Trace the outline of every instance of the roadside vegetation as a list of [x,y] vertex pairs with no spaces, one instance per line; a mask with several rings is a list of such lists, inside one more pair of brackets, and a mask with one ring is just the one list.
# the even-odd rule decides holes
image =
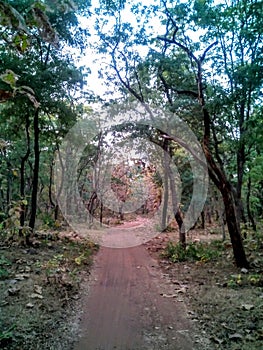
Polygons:
[[0,247],[0,305],[1,309],[0,328],[0,343],[1,349],[28,349],[69,348],[77,335],[77,325],[78,315],[77,301],[79,297],[81,282],[88,277],[92,262],[93,254],[97,251],[98,247],[85,239],[81,239],[72,232],[68,231],[42,231],[36,233],[36,238],[32,247],[23,246],[15,240],[6,241],[7,236],[2,233]]
[[[213,234],[203,236],[199,242],[191,242],[185,250],[177,243],[170,241],[160,246],[158,251],[160,264],[169,277],[170,281],[176,286],[179,280],[181,284],[182,299],[188,304],[189,316],[200,330],[201,337],[208,337],[211,343],[209,349],[226,349],[235,350],[239,349],[246,350],[253,349],[258,350],[262,349],[263,333],[263,236],[261,228],[257,234],[251,230],[247,232],[247,238],[243,240],[250,264],[250,269],[237,268],[234,263],[234,259],[229,238],[224,241],[213,238]],[[200,237],[200,233],[194,237]]]

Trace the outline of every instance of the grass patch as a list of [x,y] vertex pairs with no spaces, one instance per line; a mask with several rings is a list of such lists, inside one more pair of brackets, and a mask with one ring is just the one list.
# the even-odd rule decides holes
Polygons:
[[167,258],[174,263],[178,262],[189,261],[193,261],[206,262],[215,259],[220,256],[222,251],[223,251],[224,247],[223,243],[220,241],[213,241],[210,243],[198,242],[190,243],[184,248],[180,243],[176,243],[169,241],[162,255],[163,257]]

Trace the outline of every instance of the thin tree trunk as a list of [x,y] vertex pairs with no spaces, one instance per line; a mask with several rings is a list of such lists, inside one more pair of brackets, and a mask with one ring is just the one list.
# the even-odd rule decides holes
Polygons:
[[27,160],[28,160],[30,153],[30,137],[29,130],[30,122],[29,117],[30,116],[26,115],[26,127],[25,129],[26,133],[27,145],[27,149],[25,155],[23,156],[21,160],[20,173],[20,196],[22,201],[21,205],[20,220],[20,224],[19,235],[23,237],[23,233],[22,230],[24,226],[25,222],[25,215],[26,205],[23,201],[25,200],[25,165]]
[[170,167],[169,172],[169,176],[171,193],[172,201],[174,216],[179,228],[179,241],[183,248],[186,248],[186,236],[184,224],[181,212],[179,206],[176,193],[174,177]]
[[8,213],[10,202],[11,204],[12,198],[12,165],[8,160],[7,162],[7,166],[8,170],[7,177],[7,182],[6,199],[6,207]]
[[102,227],[103,217],[103,203],[101,200],[100,207],[100,224]]
[[168,173],[166,170],[166,166],[165,155],[166,151],[165,150],[163,151],[164,155],[163,165],[164,169],[164,191],[163,204],[162,215],[161,230],[163,231],[166,229],[167,221],[168,199],[169,201],[169,190],[168,185],[169,187],[168,178]]
[[[34,161],[33,182],[32,186],[31,205],[31,214],[29,224],[30,229],[33,231],[35,227],[35,223],[37,211],[37,196],[38,192],[39,170],[40,154],[39,143],[39,111],[40,110],[36,109],[34,117]],[[29,235],[27,235],[26,238],[26,243],[30,243],[29,239]]]
[[247,199],[246,197],[247,204],[246,202],[247,206],[247,213],[249,220],[251,223],[253,230],[256,231],[257,229],[256,224],[254,220],[253,216],[251,212],[250,203],[251,187],[251,178],[249,174],[247,185]]
[[224,216],[224,212],[222,209],[219,216],[220,225],[221,223],[222,233],[222,241],[225,241],[226,237],[225,226]]
[[171,161],[168,151],[168,142],[170,142],[166,139],[165,138],[163,147],[164,151],[165,170],[167,173],[169,179],[172,203],[173,211],[175,219],[178,225],[179,231],[179,241],[183,248],[186,248],[186,238],[185,229],[182,216],[180,209],[176,192],[176,187],[174,175],[170,166],[170,159]]
[[55,208],[55,204],[52,197],[52,188],[53,172],[54,162],[52,162],[50,166],[49,184],[48,191],[49,201],[52,208]]
[[58,220],[59,208],[58,204],[55,205],[54,215],[54,219],[55,221]]
[[201,215],[201,227],[204,231],[205,229],[205,214],[204,210],[202,210]]
[[[245,160],[245,145],[241,144],[237,153],[237,179],[236,196],[236,200],[237,212],[239,221],[246,223],[247,220],[246,220],[243,203],[242,200],[242,195],[243,179]],[[242,135],[242,133],[240,137],[244,136]]]

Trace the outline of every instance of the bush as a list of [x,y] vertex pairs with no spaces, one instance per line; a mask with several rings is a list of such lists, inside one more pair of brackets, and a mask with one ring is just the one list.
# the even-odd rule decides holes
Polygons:
[[180,242],[176,244],[170,241],[167,245],[164,251],[163,256],[167,258],[171,261],[175,263],[175,262],[190,261],[199,261],[206,262],[216,258],[220,255],[220,251],[223,249],[222,244],[217,241],[210,243],[200,243],[202,242],[194,243],[190,243],[184,248]]

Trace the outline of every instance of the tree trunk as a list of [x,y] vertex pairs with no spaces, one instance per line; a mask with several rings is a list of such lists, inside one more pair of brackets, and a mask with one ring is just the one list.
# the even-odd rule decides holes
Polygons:
[[8,160],[7,163],[8,170],[7,177],[7,182],[6,199],[6,207],[8,213],[10,202],[11,204],[12,198],[12,165]]
[[59,210],[59,206],[57,203],[55,206],[54,215],[54,219],[55,221],[58,220]]
[[[203,148],[206,159],[208,164],[208,168],[210,177],[219,190],[222,196],[224,204],[225,209],[226,221],[231,241],[236,264],[239,267],[243,267],[248,268],[249,265],[246,256],[243,245],[240,229],[240,223],[236,207],[236,202],[234,196],[232,187],[230,183],[227,179],[224,170],[216,164],[209,147],[210,145],[210,124],[211,122],[209,113],[205,106],[202,92],[200,92],[200,99],[202,107],[204,122],[204,127]],[[200,82],[200,91],[202,91],[202,85]]]
[[247,205],[247,212],[248,218],[251,223],[253,230],[255,231],[257,230],[255,221],[251,212],[250,203],[251,187],[251,178],[249,175],[248,179],[247,188],[247,199],[246,197]]
[[226,212],[226,221],[231,240],[235,260],[237,267],[243,267],[248,268],[250,264],[248,264],[243,246],[242,238],[240,230],[240,226],[238,221],[238,217],[236,211],[234,198],[230,188],[229,189],[229,184],[223,184],[221,191],[223,198],[225,208]]
[[201,227],[204,231],[205,229],[205,214],[204,210],[202,210],[201,215]]
[[[33,181],[32,185],[31,206],[31,214],[29,224],[30,229],[33,231],[35,227],[35,223],[37,211],[37,197],[38,191],[39,169],[40,153],[39,144],[39,111],[40,110],[36,109],[34,117],[34,162]],[[29,239],[29,235],[27,235],[26,238],[26,243],[30,243]]]
[[216,159],[210,149],[211,127],[212,122],[211,117],[206,107],[206,103],[204,93],[205,87],[203,81],[202,66],[205,60],[207,54],[217,43],[217,41],[209,45],[199,57],[196,57],[188,47],[181,43],[175,40],[175,35],[172,39],[168,38],[159,38],[167,43],[173,44],[180,48],[186,52],[190,60],[196,67],[196,85],[198,93],[197,96],[198,102],[202,110],[203,118],[203,123],[204,129],[202,146],[208,165],[208,169],[210,177],[222,195],[226,214],[226,220],[232,244],[235,259],[237,267],[248,267],[248,263],[243,246],[242,238],[240,232],[240,223],[237,214],[236,205],[233,193],[233,190],[230,183],[227,179],[223,167],[216,163]]
[[237,213],[239,222],[241,221],[244,223],[248,222],[247,221],[245,214],[242,198],[243,177],[244,169],[244,160],[240,159],[241,156],[237,156],[237,161],[238,165],[237,168],[238,177],[236,194],[235,198],[236,202]]
[[237,211],[235,198],[231,184],[227,179],[224,169],[218,164],[216,162],[210,148],[211,124],[211,118],[205,102],[203,81],[202,78],[202,65],[205,55],[212,46],[210,45],[208,49],[207,48],[200,59],[195,58],[198,69],[197,79],[198,91],[198,101],[202,109],[204,130],[202,147],[203,146],[204,153],[208,164],[208,169],[210,177],[219,190],[222,196],[224,204],[226,217],[226,221],[231,241],[236,264],[239,267],[243,267],[248,268],[249,266],[244,249],[240,229],[240,220]]
[[179,228],[179,241],[183,248],[186,248],[186,236],[184,224],[182,216],[177,198],[175,186],[175,183],[173,174],[170,167],[169,172],[169,176],[171,193],[173,209],[174,216]]
[[102,227],[103,219],[103,203],[101,200],[100,207],[100,224]]
[[26,130],[27,147],[25,155],[23,156],[21,160],[20,171],[20,196],[22,201],[21,206],[20,219],[20,223],[19,236],[23,236],[23,234],[22,230],[24,226],[25,222],[25,218],[26,204],[22,202],[25,198],[25,165],[27,160],[28,160],[30,153],[30,137],[29,130],[30,122],[29,117],[30,116],[26,115],[26,127],[25,132]]
[[89,220],[90,220],[89,224],[92,225],[93,221],[93,218],[95,210],[95,203],[98,197],[97,196],[97,192],[95,191],[94,190],[87,204],[87,208],[89,212],[90,216],[89,214]]
[[178,225],[179,231],[179,241],[183,248],[186,248],[186,238],[185,229],[182,216],[180,209],[176,192],[176,186],[175,182],[174,175],[170,166],[170,160],[168,142],[170,142],[166,139],[165,138],[163,147],[164,151],[165,171],[167,172],[168,178],[170,182],[170,187],[172,203],[173,211],[175,219]]
[[161,229],[163,232],[166,228],[167,222],[167,212],[168,206],[169,192],[168,173],[166,170],[166,166],[165,155],[166,151],[165,150],[163,151],[164,155],[164,159],[163,163],[164,171],[164,192],[163,203],[162,216]]
[[52,188],[53,174],[54,162],[52,162],[50,166],[49,183],[48,192],[49,200],[51,208],[55,208],[56,204],[54,202],[52,196]]

